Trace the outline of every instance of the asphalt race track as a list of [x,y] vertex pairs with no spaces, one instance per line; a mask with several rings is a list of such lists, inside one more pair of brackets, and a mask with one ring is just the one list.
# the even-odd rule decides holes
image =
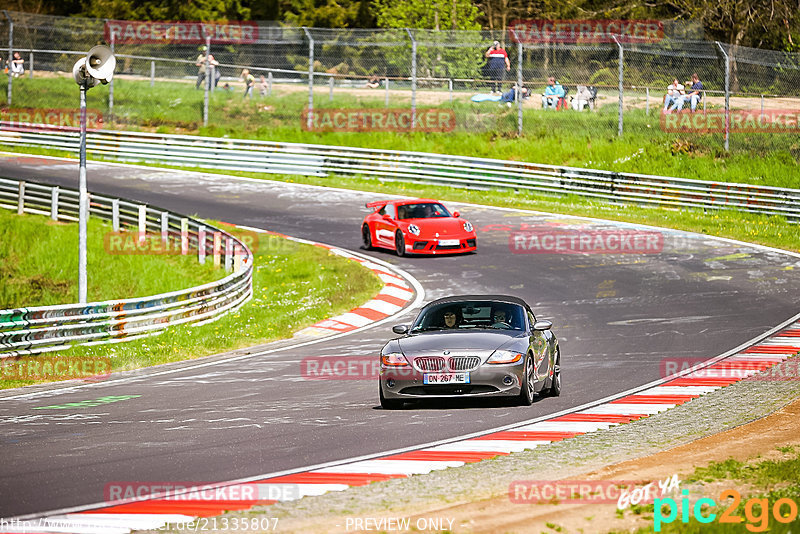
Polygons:
[[[654,254],[524,254],[509,245],[509,232],[535,225],[538,229],[616,230],[611,223],[453,204],[478,230],[478,253],[462,257],[398,258],[389,252],[368,252],[409,272],[423,284],[427,300],[458,293],[510,293],[528,300],[539,318],[551,319],[561,342],[564,391],[561,397],[541,399],[528,408],[481,402],[430,404],[393,412],[380,410],[375,381],[305,381],[300,375],[300,361],[307,356],[359,356],[375,354],[392,333],[385,325],[319,343],[198,367],[196,362],[171,368],[171,373],[145,372],[133,377],[23,397],[7,391],[0,396],[0,431],[3,461],[0,470],[0,517],[10,517],[102,502],[104,485],[115,482],[212,482],[266,474],[446,439],[557,412],[658,379],[664,358],[709,358],[733,348],[796,314],[800,303],[800,262],[798,258],[753,247],[665,230],[662,252]],[[89,190],[134,199],[176,211],[271,230],[355,250],[360,249],[360,227],[366,201],[381,199],[381,195],[135,167],[89,164]],[[77,187],[77,162],[0,156],[0,176]],[[113,404],[62,410],[33,410],[42,406],[94,399],[112,395],[139,395]],[[409,322],[410,313],[395,322]]]

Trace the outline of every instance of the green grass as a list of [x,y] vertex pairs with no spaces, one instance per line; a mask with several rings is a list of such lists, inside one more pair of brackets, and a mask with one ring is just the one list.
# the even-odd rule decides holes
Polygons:
[[[662,525],[661,532],[668,534],[682,533],[695,534],[718,533],[771,532],[785,533],[796,532],[800,524],[800,515],[789,523],[780,523],[773,514],[773,506],[778,499],[788,499],[795,504],[795,511],[800,503],[800,455],[796,451],[779,448],[783,455],[777,459],[756,459],[744,462],[731,459],[720,462],[713,462],[706,467],[698,468],[692,476],[682,482],[682,486],[697,488],[697,484],[716,483],[722,490],[716,489],[709,496],[718,505],[713,508],[703,506],[703,516],[716,512],[717,516],[713,522],[705,524],[698,523],[690,511],[688,523],[682,523],[680,511],[673,522]],[[741,494],[741,500],[738,506],[732,506],[733,500],[720,498],[723,490],[735,490]],[[730,507],[731,516],[738,516],[742,521],[734,523],[723,523],[719,521],[721,514]],[[695,500],[703,491],[689,490],[690,506],[694,507]],[[653,531],[652,527],[638,529],[639,534]],[[759,504],[746,505],[750,499],[762,500]],[[782,513],[787,514],[790,509],[788,505],[782,505]],[[653,504],[645,508],[649,513],[653,513]],[[681,496],[673,496],[676,502],[680,502]],[[663,508],[663,515],[668,515],[668,508]]]
[[[78,223],[55,222],[44,216],[27,214],[22,215],[0,208],[0,309],[73,303],[78,301]],[[104,235],[112,230],[111,225],[92,217],[87,224],[87,296],[89,301],[102,301],[153,295],[197,286],[223,277],[225,271],[215,271],[210,265],[200,266],[193,257],[170,255],[161,256],[108,254],[104,247]]]
[[[202,127],[203,92],[190,83],[158,81],[152,89],[147,81],[116,79],[115,84],[115,117],[108,127],[171,133],[184,133],[290,142],[314,143],[455,154],[660,175],[800,188],[797,160],[800,156],[800,140],[793,134],[734,134],[731,139],[731,153],[723,152],[721,134],[678,134],[661,131],[657,109],[648,116],[640,109],[625,111],[625,136],[618,138],[616,107],[610,104],[601,107],[599,113],[554,112],[531,108],[524,111],[524,137],[516,138],[516,110],[489,104],[477,104],[459,100],[438,106],[455,111],[458,127],[451,133],[309,132],[301,128],[302,111],[307,104],[307,91],[277,86],[273,97],[244,101],[237,86],[232,92],[218,91],[211,95],[209,127]],[[75,109],[77,92],[74,82],[67,78],[17,79],[14,85],[14,108]],[[333,102],[328,102],[327,87],[320,87],[315,100],[315,108],[383,108],[383,91],[362,98],[337,89]],[[88,106],[106,113],[109,89],[100,87],[88,92]],[[409,107],[410,97],[394,97],[391,107]]]
[[[293,242],[279,237],[262,235],[257,248],[254,252],[253,298],[235,313],[229,314],[212,323],[200,326],[182,325],[171,328],[165,333],[120,344],[89,346],[78,346],[56,353],[59,358],[79,360],[110,356],[115,371],[139,368],[200,357],[264,343],[288,337],[294,332],[329,317],[351,309],[365,302],[380,290],[381,282],[372,272],[364,268],[357,262],[337,256],[322,248]],[[28,380],[2,380],[0,390],[36,383]],[[238,233],[237,229],[227,229],[233,233]]]

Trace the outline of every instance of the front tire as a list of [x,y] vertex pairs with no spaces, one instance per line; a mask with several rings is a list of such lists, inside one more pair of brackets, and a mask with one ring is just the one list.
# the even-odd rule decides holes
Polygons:
[[534,366],[532,355],[528,353],[525,358],[523,370],[523,380],[521,386],[521,391],[518,400],[519,404],[523,406],[531,406],[535,397],[533,376]]
[[395,235],[395,246],[396,252],[399,257],[402,257],[406,255],[405,244],[404,238],[402,232],[398,230]]
[[560,396],[562,388],[561,376],[560,371],[560,347],[557,351],[555,361],[553,368],[553,373],[550,379],[550,385],[545,393],[547,396],[556,397]]
[[382,388],[379,383],[379,394],[380,404],[382,408],[386,410],[394,410],[402,408],[404,401],[396,399],[386,399],[383,394]]
[[371,236],[371,232],[368,225],[364,224],[362,228],[362,237],[363,245],[366,250],[372,250],[373,246]]

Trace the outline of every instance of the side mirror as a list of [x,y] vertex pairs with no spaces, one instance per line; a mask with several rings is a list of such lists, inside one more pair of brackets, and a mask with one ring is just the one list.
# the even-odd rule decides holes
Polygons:
[[402,335],[406,334],[409,330],[409,329],[408,325],[395,325],[392,329],[393,332],[397,334]]
[[390,221],[392,220],[392,217],[388,214],[385,214],[381,217],[385,220]]
[[457,218],[460,217],[460,213],[458,211],[454,211],[453,213],[453,217]]
[[552,321],[543,320],[539,320],[533,325],[533,329],[536,331],[543,331],[551,329],[552,325]]

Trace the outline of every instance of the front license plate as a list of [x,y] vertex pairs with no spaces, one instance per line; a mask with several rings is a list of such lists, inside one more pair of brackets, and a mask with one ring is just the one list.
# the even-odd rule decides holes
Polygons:
[[439,240],[439,245],[442,246],[456,246],[460,244],[460,241],[457,239],[441,239],[443,240]]
[[464,373],[425,373],[423,376],[423,380],[424,384],[466,384],[470,383],[470,375],[468,371]]

